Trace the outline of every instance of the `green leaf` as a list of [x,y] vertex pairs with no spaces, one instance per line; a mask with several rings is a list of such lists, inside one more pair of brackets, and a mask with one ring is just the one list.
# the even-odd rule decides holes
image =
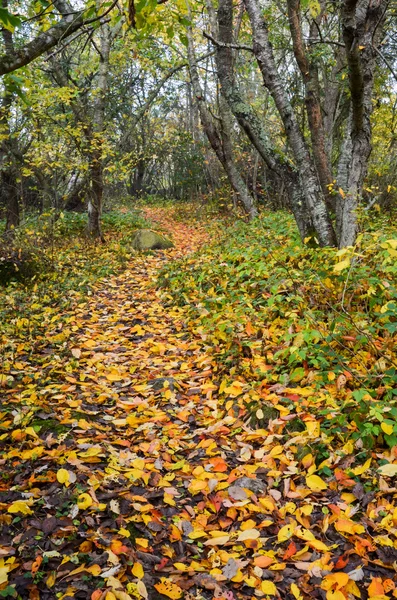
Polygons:
[[6,29],[12,32],[16,29],[15,28],[20,26],[21,24],[21,19],[18,17],[10,13],[7,9],[3,8],[0,8],[0,21],[5,29]]

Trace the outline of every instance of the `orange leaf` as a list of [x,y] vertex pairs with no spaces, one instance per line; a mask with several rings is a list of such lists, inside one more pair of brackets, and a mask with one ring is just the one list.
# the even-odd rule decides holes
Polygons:
[[385,591],[382,583],[382,579],[379,577],[374,577],[371,582],[371,583],[368,588],[368,594],[369,598],[375,597],[376,596],[380,596],[384,595]]
[[155,589],[160,593],[172,599],[173,600],[177,600],[182,597],[182,589],[177,585],[172,582],[172,580],[162,577],[159,583],[154,585]]
[[349,575],[343,572],[338,572],[336,573],[332,573],[325,576],[321,584],[321,588],[325,590],[339,590],[345,586],[346,586],[349,580]]
[[287,560],[293,556],[297,551],[297,547],[294,541],[291,541],[289,544],[287,549],[282,558],[284,559],[282,560]]
[[43,557],[40,555],[38,555],[32,565],[31,570],[32,574],[35,574],[38,570],[43,561]]
[[213,465],[213,472],[225,472],[228,470],[228,466],[224,460],[220,457],[212,457],[209,462]]
[[116,540],[113,540],[110,547],[111,549],[116,555],[128,552],[128,548],[124,545],[122,541],[120,540],[114,539]]
[[274,562],[275,559],[268,556],[263,555],[256,557],[254,560],[254,565],[257,566],[261,568],[265,568],[267,567]]

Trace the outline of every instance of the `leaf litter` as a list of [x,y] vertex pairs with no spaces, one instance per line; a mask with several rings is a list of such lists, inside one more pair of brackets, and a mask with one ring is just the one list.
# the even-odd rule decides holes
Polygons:
[[[241,376],[224,384],[212,345],[200,329],[189,326],[186,308],[175,305],[155,284],[159,271],[166,262],[194,251],[209,239],[204,227],[173,220],[168,211],[147,208],[147,216],[173,232],[176,249],[149,255],[134,255],[126,271],[99,281],[88,298],[59,316],[41,338],[16,344],[2,391],[1,434],[1,500],[0,596],[37,599],[88,598],[92,600],[181,598],[229,600],[267,598],[346,600],[357,598],[380,600],[397,597],[397,518],[394,447],[386,457],[390,462],[376,471],[370,461],[356,467],[353,444],[330,448],[326,459],[318,461],[315,449],[328,443],[309,404],[318,401],[307,386],[289,388],[263,380],[255,387]],[[247,400],[259,396],[276,409],[265,426],[253,428],[247,420]],[[288,424],[298,416],[302,424],[298,431],[288,430]],[[64,341],[57,338],[66,327],[71,331]]]

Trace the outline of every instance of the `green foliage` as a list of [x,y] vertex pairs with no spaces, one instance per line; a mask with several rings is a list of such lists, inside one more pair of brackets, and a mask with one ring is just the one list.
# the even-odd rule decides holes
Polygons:
[[220,371],[231,376],[242,375],[248,381],[257,382],[264,378],[286,387],[304,389],[323,398],[318,407],[324,426],[345,438],[361,439],[366,446],[371,446],[377,437],[390,446],[395,445],[397,428],[397,395],[397,358],[395,353],[397,332],[397,232],[383,225],[382,234],[375,227],[359,236],[355,247],[338,251],[334,249],[315,249],[302,245],[297,239],[291,218],[282,213],[266,213],[254,226],[239,222],[226,228],[220,225],[214,226],[214,243],[195,256],[168,267],[161,273],[160,282],[173,300],[190,307],[191,327],[202,334],[213,347]]

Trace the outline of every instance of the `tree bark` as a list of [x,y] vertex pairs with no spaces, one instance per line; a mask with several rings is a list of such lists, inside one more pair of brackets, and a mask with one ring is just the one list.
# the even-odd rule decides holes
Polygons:
[[[216,57],[217,73],[221,86],[221,90],[230,109],[234,115],[240,127],[256,149],[268,168],[278,176],[284,183],[288,195],[290,207],[294,215],[302,240],[312,236],[314,232],[312,220],[309,214],[298,174],[287,158],[282,158],[274,148],[266,132],[261,119],[249,103],[245,101],[237,86],[235,81],[233,65],[234,61],[233,52],[230,46],[233,41],[233,7],[232,0],[219,0],[219,5],[217,13],[218,28],[214,30],[214,25],[212,25],[212,33],[219,38],[220,45],[216,46]],[[213,9],[211,0],[207,0],[207,6],[210,16]],[[213,24],[213,19],[209,19]]]
[[284,126],[287,138],[295,159],[308,209],[311,215],[320,246],[336,246],[336,238],[332,223],[328,213],[323,193],[309,152],[302,134],[299,128],[293,109],[286,93],[283,81],[278,74],[272,49],[268,36],[267,26],[262,14],[258,0],[244,0],[253,31],[254,51],[265,85],[272,96]]
[[339,242],[340,247],[350,246],[354,245],[358,230],[357,210],[372,148],[371,142],[372,134],[370,118],[373,110],[372,99],[377,52],[377,47],[381,38],[387,5],[387,0],[343,0],[341,17],[343,36],[348,67],[352,114],[351,143],[351,161],[346,192],[343,198],[339,199],[338,215],[340,223],[337,225],[341,232]]
[[[15,228],[19,226],[20,222],[19,197],[17,181],[17,174],[13,149],[13,145],[9,123],[11,109],[13,101],[13,95],[6,87],[0,106],[0,131],[2,140],[0,144],[0,161],[2,194],[6,205],[6,218],[5,233],[12,233]],[[8,54],[14,54],[13,34],[3,27],[2,31],[3,43]],[[8,9],[8,0],[1,0],[1,5],[3,9]]]
[[221,102],[220,130],[214,123],[214,119],[207,107],[201,86],[199,78],[191,31],[189,29],[187,33],[188,41],[188,51],[189,69],[192,87],[195,95],[202,125],[210,144],[227,175],[232,188],[237,195],[245,211],[251,220],[259,214],[252,197],[234,162],[231,142],[230,137],[230,125],[226,108]]
[[98,73],[98,79],[95,93],[92,130],[90,170],[91,180],[91,191],[88,203],[88,231],[94,237],[104,241],[101,224],[104,184],[103,171],[104,167],[103,160],[103,147],[105,128],[105,119],[106,99],[108,88],[109,64],[110,53],[112,37],[116,34],[115,29],[112,33],[108,24],[104,24],[101,28],[100,33],[100,59]]
[[60,21],[51,27],[46,31],[39,34],[30,42],[26,44],[22,47],[12,52],[7,52],[0,56],[0,76],[14,71],[28,64],[58,44],[61,40],[65,40],[84,25],[83,11],[74,11],[73,13],[63,16]]
[[[326,203],[329,208],[334,208],[335,203],[333,195],[331,197],[329,186],[332,181],[332,175],[325,144],[325,136],[320,99],[320,89],[317,69],[313,60],[310,60],[308,52],[304,42],[302,29],[300,0],[287,0],[289,23],[293,46],[294,54],[301,74],[305,89],[305,103],[311,139],[314,160],[319,180]],[[316,28],[311,27],[311,38],[316,36]]]

